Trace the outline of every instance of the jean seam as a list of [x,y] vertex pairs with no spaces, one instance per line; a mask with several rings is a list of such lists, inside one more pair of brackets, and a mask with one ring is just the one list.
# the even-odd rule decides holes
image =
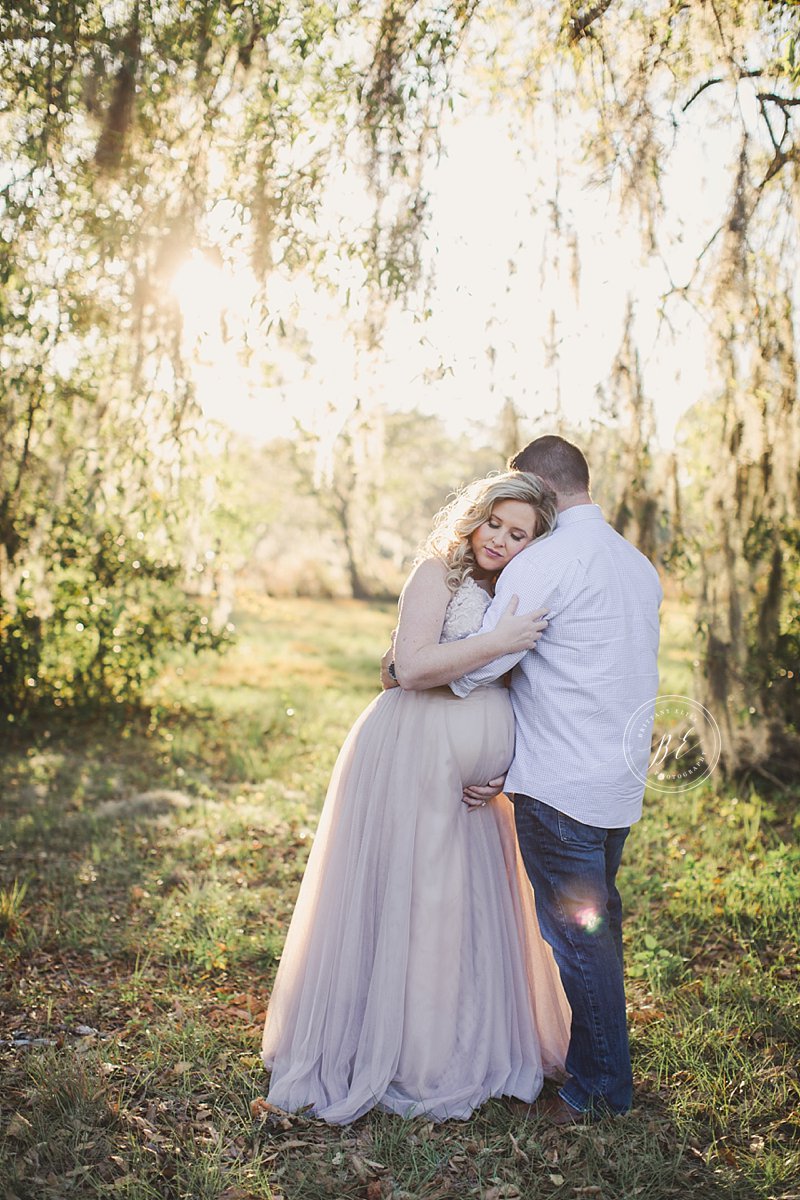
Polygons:
[[[545,845],[542,856],[546,866],[548,883],[555,899],[564,937],[573,952],[574,960],[579,968],[585,992],[590,1002],[591,1020],[589,1027],[598,1061],[603,1070],[598,1080],[597,1090],[603,1096],[612,1081],[610,1049],[602,1031],[602,1024],[599,1020],[598,1007],[596,991],[587,972],[580,948],[572,935],[569,920],[561,902],[552,869],[552,854],[549,848]],[[561,813],[556,810],[556,823],[559,841],[568,845],[581,847],[580,842],[571,842],[562,837]],[[568,1086],[567,1082],[559,1094],[580,1111],[585,1111],[580,1104],[576,1104],[563,1095]],[[541,822],[537,807],[541,802],[534,800],[534,812]],[[609,890],[603,872],[607,896]],[[591,1097],[588,1106],[591,1108]]]
[[547,868],[548,883],[556,900],[565,938],[574,953],[575,961],[579,968],[585,991],[590,1000],[592,1018],[590,1026],[595,1049],[600,1052],[598,1056],[603,1068],[603,1073],[600,1077],[598,1090],[604,1092],[611,1080],[609,1072],[609,1057],[608,1047],[602,1035],[597,1012],[597,998],[586,972],[583,956],[571,933],[569,922],[556,888],[551,868],[551,853],[545,848],[544,857]]
[[[620,910],[619,891],[609,883],[609,838],[613,843],[616,874],[622,847],[612,835],[622,835],[623,843],[630,829],[604,830],[586,826],[586,836],[574,839],[561,834],[576,832],[581,824],[557,809],[527,795],[522,805],[516,805],[520,845],[533,882],[537,875],[543,888],[543,909],[547,911],[554,946],[561,945],[583,1017],[583,1049],[580,1040],[574,1047],[574,1067],[587,1074],[588,1088],[579,1086],[580,1098],[575,1091],[579,1077],[567,1077],[558,1093],[577,1110],[599,1114],[625,1112],[629,1106],[624,1097],[629,1087],[630,1062],[624,1008],[621,1020],[614,1001],[613,1038],[601,1019],[607,982],[610,986],[609,1001],[622,985],[622,959],[608,909],[613,894]],[[559,881],[573,871],[581,877],[585,872],[599,887],[598,897],[605,893],[607,926],[601,933],[602,948],[596,948],[597,938],[577,941],[578,927],[568,918]],[[596,972],[613,963],[614,979]],[[611,945],[606,964],[605,944]],[[610,1103],[611,1093],[619,1099]],[[618,1095],[617,1082],[623,1091]]]

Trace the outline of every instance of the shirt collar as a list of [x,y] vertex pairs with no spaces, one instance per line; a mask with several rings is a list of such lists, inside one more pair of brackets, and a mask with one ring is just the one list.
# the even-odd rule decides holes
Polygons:
[[603,514],[599,505],[593,503],[591,504],[581,504],[573,506],[558,514],[556,528],[562,528],[568,525],[582,521],[595,519],[604,520]]

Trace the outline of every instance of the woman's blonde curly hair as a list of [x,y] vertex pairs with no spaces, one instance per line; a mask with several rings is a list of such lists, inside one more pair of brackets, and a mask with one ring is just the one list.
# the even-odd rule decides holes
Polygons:
[[514,500],[529,504],[536,513],[535,539],[549,534],[555,525],[557,514],[556,494],[537,476],[526,472],[511,471],[477,480],[460,489],[451,501],[436,514],[431,532],[420,550],[417,561],[436,556],[447,566],[446,582],[451,591],[455,591],[469,574],[475,570],[476,562],[470,541],[472,533],[490,517],[495,504],[504,500]]

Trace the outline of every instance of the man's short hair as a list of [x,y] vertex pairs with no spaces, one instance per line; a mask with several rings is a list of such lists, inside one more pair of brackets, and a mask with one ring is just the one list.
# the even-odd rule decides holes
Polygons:
[[567,495],[590,490],[590,476],[587,462],[579,447],[556,435],[545,435],[534,440],[508,460],[509,468],[538,475],[559,494]]

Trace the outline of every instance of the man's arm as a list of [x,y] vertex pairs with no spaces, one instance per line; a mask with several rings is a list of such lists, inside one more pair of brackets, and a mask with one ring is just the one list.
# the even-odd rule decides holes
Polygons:
[[[544,556],[537,554],[537,547],[533,546],[515,557],[501,573],[497,582],[495,595],[484,617],[480,635],[494,630],[511,596],[519,596],[518,612],[537,610],[548,611],[553,597],[556,579],[548,564],[543,561]],[[495,680],[517,665],[528,651],[522,650],[514,653],[508,653],[464,675],[450,683],[451,690],[459,697],[466,697],[477,687]]]
[[479,667],[507,651],[520,656],[538,640],[545,625],[538,614],[530,610],[522,616],[516,615],[517,599],[512,593],[498,613],[490,631],[479,632],[471,637],[443,643],[439,640],[445,613],[452,594],[446,583],[446,569],[440,560],[428,559],[419,564],[410,577],[401,594],[399,618],[395,641],[395,673],[400,686],[407,690],[422,690],[447,684],[454,678]]

